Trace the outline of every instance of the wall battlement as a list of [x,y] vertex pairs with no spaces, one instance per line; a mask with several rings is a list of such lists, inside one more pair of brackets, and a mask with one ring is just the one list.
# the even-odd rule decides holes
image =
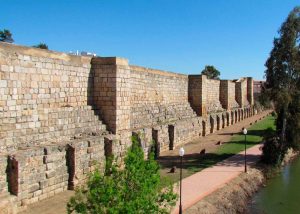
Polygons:
[[133,134],[138,136],[146,155],[152,145],[150,142],[154,141],[157,148],[158,156],[161,151],[172,149],[190,141],[195,138],[207,135],[239,121],[253,114],[253,78],[242,78],[237,81],[223,80],[211,80],[203,75],[185,75],[132,65],[126,59],[115,57],[94,57],[76,56],[50,51],[4,43],[0,43],[0,179],[0,196],[11,196],[10,200],[21,209],[27,205],[52,196],[67,189],[72,189],[86,180],[87,174],[97,167],[104,171],[106,157],[113,155],[117,158],[117,162],[121,163],[127,149],[131,144],[130,138]]

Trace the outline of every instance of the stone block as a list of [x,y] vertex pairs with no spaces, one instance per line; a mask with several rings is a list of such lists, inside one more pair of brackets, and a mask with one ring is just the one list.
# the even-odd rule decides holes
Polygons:
[[0,88],[6,88],[7,86],[7,80],[0,80]]
[[34,192],[40,189],[40,187],[39,183],[34,183],[36,184],[31,184],[33,185],[29,186],[28,191],[30,193]]
[[55,174],[55,170],[50,170],[52,171],[47,171],[45,172],[47,180],[48,179],[54,177],[56,173]]

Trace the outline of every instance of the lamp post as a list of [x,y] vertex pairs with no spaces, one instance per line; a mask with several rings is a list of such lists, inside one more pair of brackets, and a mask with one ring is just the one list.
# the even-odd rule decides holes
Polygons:
[[182,164],[184,152],[185,152],[183,147],[181,147],[179,151],[180,161],[181,162],[180,166],[181,164],[180,169],[180,201],[179,210],[179,214],[182,214]]
[[245,173],[247,173],[247,157],[246,154],[247,156],[246,151],[246,147],[247,143],[246,139],[247,133],[247,129],[245,128],[243,128],[243,133],[245,137]]

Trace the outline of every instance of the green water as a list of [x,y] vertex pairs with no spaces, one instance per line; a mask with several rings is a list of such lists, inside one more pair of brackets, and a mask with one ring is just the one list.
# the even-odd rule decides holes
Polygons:
[[284,168],[281,174],[272,179],[268,180],[266,187],[262,188],[253,198],[249,209],[249,213],[258,214],[264,213],[265,214],[300,214],[300,158],[299,158],[293,162],[285,167]]

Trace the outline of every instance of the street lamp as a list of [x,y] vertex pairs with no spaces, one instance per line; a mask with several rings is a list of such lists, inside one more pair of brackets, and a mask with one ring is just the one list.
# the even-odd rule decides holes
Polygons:
[[247,173],[247,157],[246,154],[247,156],[246,151],[246,147],[247,143],[246,139],[247,133],[247,129],[245,128],[243,128],[243,133],[245,137],[245,173]]
[[180,201],[179,210],[179,214],[182,214],[182,164],[184,152],[185,152],[183,147],[182,146],[179,150],[179,154],[181,162],[180,171]]

